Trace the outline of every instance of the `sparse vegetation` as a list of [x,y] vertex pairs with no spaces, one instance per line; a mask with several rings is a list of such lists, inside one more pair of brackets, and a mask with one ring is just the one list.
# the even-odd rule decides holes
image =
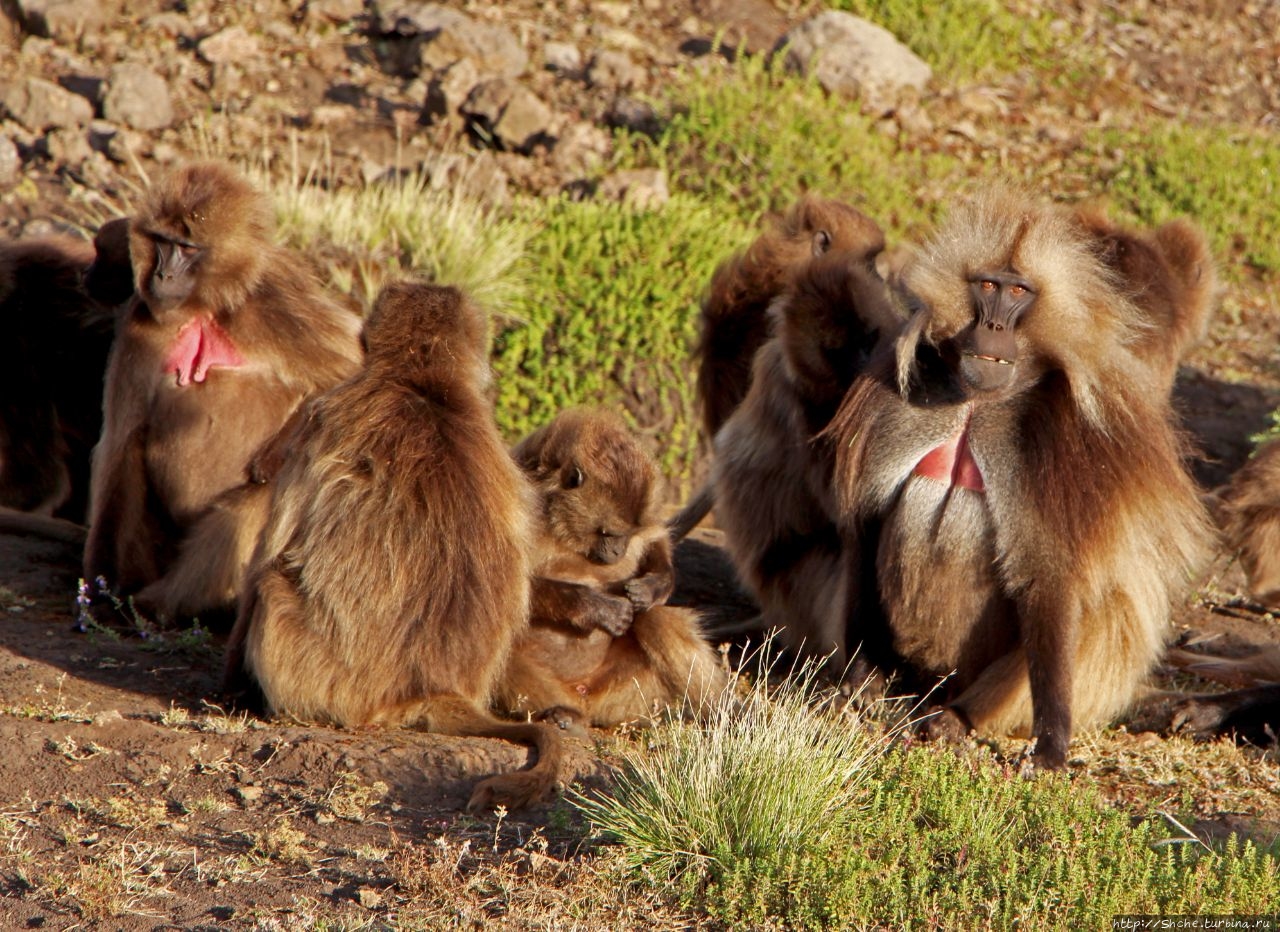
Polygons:
[[926,748],[891,748],[894,734],[847,711],[838,717],[811,707],[805,676],[768,695],[759,685],[743,703],[726,703],[705,729],[681,724],[664,727],[644,745],[622,753],[622,771],[609,795],[579,802],[594,825],[620,847],[634,878],[674,883],[683,902],[703,908],[735,928],[780,921],[788,928],[904,927],[916,923],[943,928],[1011,928],[1060,916],[1072,926],[1097,927],[1119,914],[1264,913],[1280,894],[1277,854],[1233,839],[1212,850],[1173,819],[1153,814],[1137,821],[1107,804],[1087,782],[1064,775],[1042,775],[1032,782],[1017,778],[1017,767],[982,754],[966,757]]

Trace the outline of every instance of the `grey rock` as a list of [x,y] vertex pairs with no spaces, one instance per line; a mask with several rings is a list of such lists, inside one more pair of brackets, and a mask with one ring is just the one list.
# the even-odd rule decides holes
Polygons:
[[513,33],[501,26],[467,20],[454,27],[442,30],[424,44],[420,52],[420,64],[426,70],[436,70],[449,67],[463,59],[471,60],[484,77],[514,78],[523,74],[528,68],[528,55]]
[[602,128],[589,122],[575,121],[567,126],[558,136],[555,147],[551,155],[551,162],[556,169],[567,174],[579,176],[595,171],[602,165],[611,148],[611,135]]
[[424,122],[430,124],[441,118],[447,118],[459,113],[467,99],[479,82],[480,76],[474,64],[469,59],[463,59],[446,69],[438,71],[428,84],[423,110]]
[[495,80],[482,83],[475,88],[464,103],[462,111],[469,120],[473,129],[479,136],[491,139],[502,149],[519,152],[528,152],[538,143],[549,137],[554,117],[549,107],[529,89],[515,82],[506,80]]
[[43,145],[48,157],[56,163],[72,166],[80,166],[92,153],[87,132],[80,127],[64,127],[52,129],[46,134]]
[[13,83],[5,92],[0,102],[12,117],[29,130],[40,132],[51,128],[84,126],[94,118],[93,108],[89,101],[51,82],[36,77]]
[[364,0],[309,0],[306,9],[306,15],[308,19],[340,23],[348,21],[361,15],[364,10]]
[[852,98],[860,98],[869,109],[883,110],[891,108],[895,99],[906,89],[922,90],[932,76],[931,68],[886,30],[861,18],[839,11],[827,11],[793,29],[785,38],[787,67],[803,74],[813,74],[828,92]]
[[549,107],[529,89],[517,85],[494,128],[494,133],[504,148],[519,152],[528,152],[538,143],[547,139],[551,133],[553,114]]
[[659,169],[636,169],[616,172],[604,178],[599,185],[599,194],[606,199],[617,201],[642,209],[653,209],[664,205],[669,201],[670,196],[666,173]]
[[147,67],[137,64],[125,63],[114,66],[110,71],[103,100],[103,115],[107,120],[145,131],[152,131],[168,128],[175,118],[168,86],[164,78]]
[[477,85],[468,96],[461,109],[466,116],[489,126],[496,124],[500,118],[516,87],[514,82],[503,80],[490,80]]
[[119,9],[119,3],[100,0],[16,0],[15,4],[25,29],[35,35],[52,38],[63,43],[71,42],[87,34],[100,30]]
[[174,12],[162,12],[147,18],[144,24],[147,30],[171,38],[181,37],[191,40],[197,33],[197,29],[188,16]]
[[408,2],[379,5],[376,26],[385,35],[416,37],[422,40],[420,51],[420,66],[425,70],[434,71],[450,67],[461,59],[470,59],[482,75],[489,78],[500,77],[514,78],[524,73],[528,65],[528,55],[516,36],[504,26],[477,21],[454,9],[439,3]]
[[641,85],[646,77],[646,71],[634,62],[630,56],[620,51],[609,50],[598,53],[594,58],[587,73],[587,79],[592,86],[625,90]]
[[260,45],[256,37],[252,36],[242,27],[233,26],[207,37],[198,44],[197,49],[203,59],[212,64],[242,63],[255,57],[259,54]]
[[20,154],[17,146],[9,136],[0,133],[0,187],[8,187],[20,181],[22,163]]
[[581,53],[577,47],[571,43],[557,42],[547,42],[544,47],[544,59],[546,67],[550,70],[564,74],[576,75],[581,72],[583,61]]
[[[707,23],[724,50],[755,54],[765,52],[773,48],[784,35],[788,26],[786,18],[770,0],[693,0],[693,7],[699,18]],[[711,45],[709,36],[704,49],[709,50]]]
[[655,137],[661,132],[662,126],[661,121],[654,107],[649,102],[625,95],[621,95],[615,98],[605,116],[606,125],[617,128],[623,128]]
[[377,30],[384,35],[414,36],[419,35],[432,35],[444,29],[469,21],[466,15],[439,3],[413,2],[376,4]]

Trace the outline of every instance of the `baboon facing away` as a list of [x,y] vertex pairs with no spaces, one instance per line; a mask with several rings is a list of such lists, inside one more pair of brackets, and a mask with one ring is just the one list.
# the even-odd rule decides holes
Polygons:
[[81,278],[94,260],[94,249],[88,242],[68,236],[48,236],[0,242],[0,319],[6,335],[0,354],[0,506],[84,522],[88,497],[90,454],[101,428],[103,376],[112,337],[113,322],[110,310],[92,299],[81,286]]
[[[154,188],[128,230],[136,295],[120,315],[106,377],[103,433],[94,453],[90,527],[84,566],[86,578],[103,577],[123,594],[134,594],[172,570],[182,540],[221,495],[247,481],[246,466],[252,454],[277,431],[304,398],[355,371],[360,357],[357,317],[325,298],[299,257],[271,243],[272,216],[269,202],[229,168],[217,163],[194,163],[178,169]],[[208,564],[230,561],[238,574],[250,547],[233,556],[201,550],[182,555],[195,569],[179,575],[193,590],[171,585],[148,597],[167,606],[226,603],[225,573],[205,573]],[[195,535],[205,542],[255,538],[256,528],[235,526],[230,534]],[[262,508],[246,508],[243,520],[261,522]]]
[[532,491],[499,438],[486,390],[489,377],[484,316],[457,289],[402,283],[385,287],[365,324],[365,370],[308,403],[275,481],[269,520],[260,541],[230,647],[233,662],[243,641],[245,667],[260,687],[270,712],[345,726],[405,725],[443,734],[485,736],[536,743],[540,759],[531,770],[488,778],[476,787],[469,806],[520,806],[544,797],[562,778],[564,750],[561,732],[553,725],[500,723],[487,712],[513,644],[528,626],[530,557],[534,521]]
[[1032,734],[1042,766],[1063,766],[1073,728],[1107,720],[1125,707],[1164,647],[1171,607],[1208,551],[1205,510],[1182,462],[1184,451],[1169,408],[1167,372],[1148,364],[1139,341],[1142,314],[1131,304],[1119,275],[1100,261],[1091,232],[1077,214],[996,192],[959,207],[904,270],[903,285],[913,318],[855,382],[825,436],[836,457],[837,516],[848,548],[861,564],[850,576],[854,640],[889,635],[895,652],[924,674],[950,674],[948,703],[932,730]]
[[697,386],[706,437],[712,438],[747,394],[752,377],[752,361],[757,350],[769,339],[771,329],[767,313],[768,305],[784,290],[792,274],[810,259],[831,251],[853,250],[873,260],[884,248],[884,237],[878,226],[860,211],[842,202],[805,195],[773,222],[745,251],[726,260],[716,269],[702,304],[699,341],[693,354],[698,367]]
[[508,711],[538,713],[565,726],[582,722],[605,727],[652,716],[655,709],[684,707],[696,714],[718,695],[728,682],[715,653],[701,637],[697,617],[691,610],[664,605],[674,586],[671,542],[657,514],[660,490],[656,467],[619,419],[602,411],[567,410],[517,445],[512,454],[540,495],[533,574],[531,627],[517,641],[499,687],[498,706]]
[[826,658],[833,672],[859,678],[862,668],[845,670],[853,654],[846,638],[848,573],[845,546],[831,518],[830,488],[831,454],[814,440],[824,430],[852,379],[865,365],[882,332],[895,331],[903,320],[871,263],[883,240],[874,234],[859,248],[837,249],[805,262],[769,311],[775,317],[775,335],[757,352],[749,392],[715,437],[711,479],[717,519],[739,577],[761,604],[761,626],[779,629],[784,645],[802,654]]

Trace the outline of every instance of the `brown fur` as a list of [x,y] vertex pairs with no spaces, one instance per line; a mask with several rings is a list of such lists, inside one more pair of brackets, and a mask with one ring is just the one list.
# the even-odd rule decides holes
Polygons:
[[[1196,488],[1183,467],[1184,444],[1172,425],[1166,373],[1144,364],[1142,318],[1112,271],[1099,262],[1090,232],[1074,214],[1008,194],[993,194],[958,209],[904,272],[904,285],[918,309],[887,355],[857,379],[828,433],[835,450],[839,522],[852,549],[866,552],[856,600],[859,637],[878,637],[875,617],[882,611],[895,650],[920,672],[955,675],[948,683],[951,699],[940,729],[973,726],[982,733],[1033,734],[1040,763],[1062,766],[1073,729],[1109,720],[1126,706],[1163,649],[1171,606],[1183,596],[1192,572],[1206,556],[1209,530]],[[1013,329],[1017,352],[1002,387],[978,391],[961,376],[961,351],[976,330],[971,276],[1018,272],[1039,296]],[[981,492],[915,473],[927,454],[956,437],[966,439],[986,490]]]
[[533,518],[532,493],[498,436],[486,391],[489,375],[484,317],[455,289],[403,283],[384,288],[365,327],[367,359],[364,371],[311,401],[274,484],[271,507],[231,641],[229,661],[234,669],[243,643],[245,664],[273,713],[347,726],[407,725],[438,733],[495,737],[536,743],[540,759],[532,770],[487,779],[476,788],[470,804],[519,806],[544,797],[562,778],[564,743],[553,725],[499,723],[486,712],[513,644],[527,627]]
[[81,286],[81,278],[94,258],[91,244],[64,235],[0,242],[0,320],[6,335],[0,358],[0,506],[83,521],[88,497],[90,452],[100,432],[103,375],[112,334],[111,313],[91,299]]
[[725,261],[716,269],[702,305],[699,342],[693,354],[698,366],[697,384],[706,436],[712,438],[748,393],[754,356],[771,335],[767,307],[785,288],[791,275],[811,258],[829,251],[855,250],[871,261],[884,249],[884,237],[877,225],[857,209],[837,201],[805,195],[781,217],[772,218],[770,225],[744,252]]
[[[155,189],[128,228],[136,296],[122,312],[107,372],[104,433],[95,451],[90,530],[85,556],[85,577],[102,576],[123,593],[141,592],[140,599],[167,617],[233,603],[258,530],[265,517],[265,493],[252,488],[242,491],[250,455],[275,434],[303,399],[349,375],[359,364],[358,319],[324,297],[301,258],[271,242],[271,209],[267,200],[233,172],[218,163],[196,163],[177,170]],[[164,367],[184,324],[211,317],[243,358],[243,365],[211,368],[204,380],[183,385]],[[190,294],[178,301],[157,296],[160,247],[173,239],[203,247],[198,264],[187,272]]]
[[656,467],[618,418],[601,411],[572,410],[564,412],[516,446],[512,454],[539,492],[542,505],[534,566],[532,625],[518,640],[498,691],[499,708],[540,714],[566,724],[582,721],[604,727],[650,717],[655,709],[672,706],[700,713],[727,683],[715,653],[701,637],[697,617],[692,611],[664,605],[674,586],[671,543],[658,517],[659,487]]
[[126,218],[116,218],[103,224],[94,236],[94,259],[84,275],[84,287],[91,297],[105,307],[116,308],[128,301],[134,295],[134,278],[130,250],[130,220]]
[[852,655],[845,638],[849,556],[830,517],[829,494],[831,459],[826,449],[813,446],[813,440],[827,425],[848,385],[866,362],[881,330],[896,330],[902,318],[891,303],[885,285],[863,260],[880,242],[873,236],[865,251],[836,250],[806,262],[771,310],[778,333],[756,354],[750,392],[716,436],[711,479],[719,524],[739,576],[762,606],[761,625],[781,629],[784,645],[809,656],[828,657],[832,669],[843,672]]
[[1172,384],[1179,362],[1192,347],[1203,339],[1218,292],[1215,264],[1204,234],[1189,220],[1178,218],[1150,232],[1130,229],[1115,224],[1098,210],[1082,210],[1079,215],[1088,232],[1096,238],[1102,261],[1116,273],[1132,303],[1148,326],[1137,333],[1135,347]]
[[1238,553],[1252,596],[1264,603],[1280,606],[1280,440],[1274,440],[1259,449],[1248,463],[1238,471],[1227,486],[1219,494],[1217,518],[1229,549]]

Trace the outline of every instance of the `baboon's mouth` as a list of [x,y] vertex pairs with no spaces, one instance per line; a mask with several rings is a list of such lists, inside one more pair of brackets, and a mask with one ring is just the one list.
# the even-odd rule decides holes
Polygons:
[[1013,361],[999,357],[985,354],[969,353],[963,354],[970,358],[996,363],[1002,365],[1013,365]]

